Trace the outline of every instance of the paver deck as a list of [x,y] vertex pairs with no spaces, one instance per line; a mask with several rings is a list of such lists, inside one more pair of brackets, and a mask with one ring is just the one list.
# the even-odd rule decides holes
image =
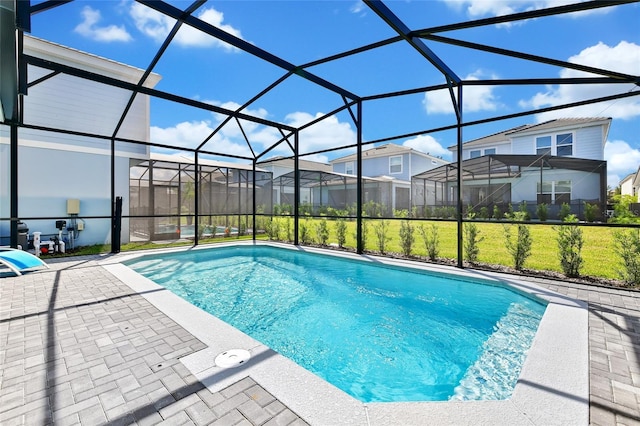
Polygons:
[[[248,376],[219,392],[211,392],[194,377],[181,362],[180,358],[205,348],[201,342],[98,264],[100,256],[50,261],[51,269],[18,277],[6,276],[0,278],[0,425],[94,424],[302,425],[307,423]],[[640,292],[591,286],[531,278],[534,283],[557,292],[589,303],[590,385],[590,423],[594,425],[640,425]],[[437,419],[430,419],[428,424],[438,424]]]

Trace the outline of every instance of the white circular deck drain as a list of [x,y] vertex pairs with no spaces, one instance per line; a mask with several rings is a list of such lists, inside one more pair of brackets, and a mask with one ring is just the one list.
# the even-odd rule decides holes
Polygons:
[[242,349],[231,349],[217,355],[214,361],[217,366],[223,368],[233,368],[238,367],[247,361],[251,356],[249,351]]

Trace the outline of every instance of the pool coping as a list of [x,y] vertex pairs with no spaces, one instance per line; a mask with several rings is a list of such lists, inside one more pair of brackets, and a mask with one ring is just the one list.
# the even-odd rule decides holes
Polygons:
[[[182,358],[181,362],[212,392],[217,392],[248,376],[253,379],[284,404],[312,425],[341,424],[361,424],[365,425],[424,424],[426,419],[437,419],[437,424],[467,424],[552,425],[589,424],[588,315],[587,304],[567,297],[507,274],[464,269],[418,262],[270,242],[246,241],[185,248],[159,249],[142,252],[120,254],[103,261],[101,265],[205,344],[207,348]],[[511,398],[500,401],[474,401],[362,403],[249,336],[189,303],[127,267],[122,262],[150,254],[233,246],[239,245],[265,245],[314,253],[319,253],[474,278],[503,281],[520,290],[545,300],[548,304]],[[230,349],[245,349],[251,353],[251,358],[239,367],[226,369],[215,366],[214,356]]]

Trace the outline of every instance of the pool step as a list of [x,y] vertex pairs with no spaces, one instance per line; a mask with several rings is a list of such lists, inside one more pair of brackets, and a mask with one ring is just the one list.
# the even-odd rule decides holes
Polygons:
[[494,331],[484,343],[484,350],[476,362],[468,368],[459,385],[455,388],[450,400],[503,400],[510,397],[518,378],[528,350],[532,344],[540,319],[530,316],[530,310],[519,304],[512,304],[505,315],[495,324]]

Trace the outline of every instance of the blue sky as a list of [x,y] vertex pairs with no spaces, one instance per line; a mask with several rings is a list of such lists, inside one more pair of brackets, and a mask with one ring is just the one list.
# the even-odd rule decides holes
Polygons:
[[[195,16],[297,66],[397,35],[361,1],[209,1],[195,12]],[[640,2],[613,8],[440,34],[450,37],[640,76]],[[174,22],[137,2],[123,1],[75,1],[32,17],[32,35],[140,68],[146,69]],[[234,110],[285,74],[283,70],[184,25],[154,71],[163,77],[155,88]],[[307,70],[359,96],[445,83],[442,75],[407,44],[397,43]],[[470,140],[522,124],[562,117],[606,116],[614,118],[605,147],[610,186],[640,166],[640,96],[615,101],[465,128],[463,140]],[[464,120],[469,121],[630,91],[640,91],[640,86],[622,85],[560,87],[556,86],[472,87],[464,91]],[[433,92],[364,103],[363,138],[367,141],[453,124],[456,120],[446,94]],[[432,0],[424,1],[386,1],[387,6],[413,30],[576,2],[559,0]],[[343,105],[341,97],[294,75],[242,112],[295,126],[302,125]],[[480,79],[585,76],[576,71],[425,41],[428,46],[462,79]],[[160,100],[151,100],[151,141],[195,149],[219,124],[222,116]],[[357,131],[348,113],[343,111],[301,132],[301,150],[306,153],[355,143]],[[395,141],[450,160],[450,153],[446,148],[456,143],[456,132],[439,132]],[[251,155],[239,127],[232,121],[204,147],[209,151]],[[260,152],[280,138],[279,132],[269,127],[243,122],[243,128],[255,152]],[[350,152],[343,150],[309,157],[325,161]],[[290,155],[290,150],[284,144],[270,153],[274,155]],[[192,2],[171,1],[182,10]]]

